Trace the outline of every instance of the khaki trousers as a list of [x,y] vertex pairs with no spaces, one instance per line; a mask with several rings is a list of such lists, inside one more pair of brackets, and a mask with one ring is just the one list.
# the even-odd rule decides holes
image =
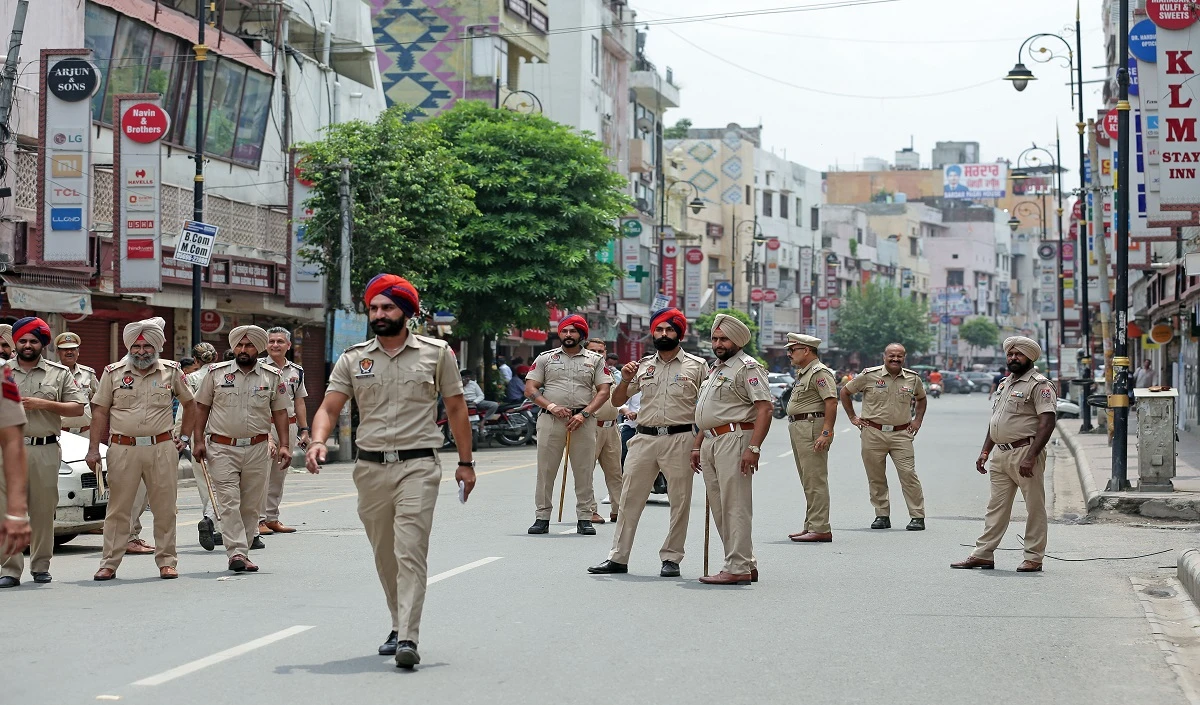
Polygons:
[[[601,466],[610,502],[611,512],[617,513],[619,508],[622,483],[621,444],[618,424],[607,428],[597,427],[596,461]],[[597,504],[594,495],[591,507],[592,512],[597,512]]]
[[[55,443],[41,446],[25,446],[28,472],[28,485],[27,500],[31,531],[30,558],[30,572],[48,572],[54,546],[54,520],[58,499],[57,481],[62,449]],[[24,555],[19,552],[0,561],[0,576],[21,578],[24,568]],[[6,506],[7,498],[4,478],[0,472],[0,506]]]
[[[535,499],[536,519],[549,520],[553,509],[555,481],[562,463],[567,436],[567,420],[560,419],[549,413],[541,413],[537,422],[537,457],[538,469]],[[598,428],[593,419],[590,424],[586,421],[580,428],[571,433],[570,462],[573,483],[576,496],[576,515],[578,520],[590,520],[596,504],[593,489],[593,473],[596,461],[596,432]]]
[[[148,507],[147,489],[144,480],[139,482],[131,513],[131,523],[128,541],[132,541],[139,538],[143,528],[141,517],[143,516]],[[108,515],[106,511],[106,520]]]
[[871,502],[875,508],[876,516],[890,516],[890,506],[889,491],[886,476],[886,459],[890,455],[895,466],[910,517],[915,518],[924,518],[923,491],[915,469],[915,458],[913,448],[913,437],[907,430],[886,432],[872,427],[861,428],[861,454],[866,470]]
[[690,453],[695,434],[686,432],[664,436],[635,435],[629,441],[621,494],[621,503],[609,561],[628,564],[640,516],[644,509],[655,479],[660,471],[666,476],[670,511],[668,534],[659,552],[660,560],[679,563],[683,560],[693,487],[693,472],[690,467]]
[[248,555],[248,543],[256,534],[259,515],[267,485],[271,461],[267,441],[243,448],[213,443],[206,446],[209,458],[208,465],[212,487],[216,496],[224,546],[230,559],[237,554]]
[[[279,510],[282,498],[284,482],[289,472],[291,464],[290,460],[282,463],[272,459],[272,466],[267,488],[263,510],[259,517],[259,521],[277,521],[279,517]],[[291,424],[289,428],[290,438],[290,448],[295,448],[298,429],[297,424]],[[272,426],[271,438],[275,439],[274,427]]]
[[102,568],[118,569],[130,539],[128,533],[132,512],[140,512],[148,498],[154,518],[155,562],[160,567],[177,566],[176,537],[178,452],[172,442],[168,441],[149,446],[126,446],[109,444],[106,456],[110,497],[105,519]]
[[1029,448],[1023,447],[1007,451],[996,448],[990,462],[990,496],[986,512],[984,532],[977,541],[973,556],[992,561],[994,552],[1000,543],[1010,522],[1012,507],[1018,487],[1026,503],[1027,517],[1024,538],[1024,559],[1039,563],[1043,561],[1047,540],[1047,529],[1048,521],[1045,500],[1044,476],[1046,453],[1044,449],[1038,456],[1034,466],[1033,478],[1020,477],[1019,467]]
[[442,475],[440,463],[436,458],[420,458],[386,464],[358,461],[352,475],[358,492],[358,512],[371,545],[377,571],[392,618],[392,629],[398,633],[398,639],[417,642],[427,585],[429,538]]
[[753,514],[752,475],[743,475],[739,468],[741,458],[749,444],[751,433],[747,431],[737,431],[704,440],[701,450],[701,464],[709,505],[725,551],[724,570],[735,575],[745,575],[757,567],[752,544],[752,518]]
[[829,533],[831,529],[829,521],[830,499],[828,480],[828,452],[819,452],[814,449],[814,443],[819,436],[825,421],[819,418],[791,422],[788,428],[795,462],[802,484],[806,500],[806,515],[802,531],[818,533]]

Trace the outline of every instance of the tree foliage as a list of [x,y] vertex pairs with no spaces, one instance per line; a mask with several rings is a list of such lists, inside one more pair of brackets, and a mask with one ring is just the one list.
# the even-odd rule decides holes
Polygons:
[[986,348],[995,346],[998,342],[999,328],[995,322],[988,318],[980,316],[966,321],[959,327],[959,336],[973,347]]
[[702,313],[696,318],[695,327],[702,340],[707,340],[716,317],[720,313],[728,314],[746,324],[751,332],[751,340],[742,350],[761,361],[762,355],[759,346],[759,326],[749,315],[740,310],[731,308],[719,311]]
[[370,278],[381,272],[397,273],[409,279],[423,292],[456,257],[459,244],[458,225],[475,212],[472,189],[455,179],[463,167],[445,142],[438,126],[429,122],[405,122],[406,107],[395,106],[382,113],[374,123],[356,121],[328,126],[322,140],[297,146],[307,156],[300,167],[304,176],[315,182],[307,204],[315,211],[304,233],[304,257],[321,265],[327,274],[331,293],[339,290],[340,232],[340,162],[344,157],[351,161],[350,184],[353,208],[351,290],[361,292]]
[[688,131],[693,125],[692,121],[687,118],[683,118],[676,121],[675,125],[664,130],[662,136],[666,139],[686,139],[688,136]]
[[851,290],[843,301],[839,312],[837,329],[832,336],[834,344],[843,351],[850,353],[857,352],[865,358],[873,359],[881,356],[886,346],[891,343],[900,343],[914,356],[928,350],[933,340],[929,327],[927,307],[913,299],[902,297],[898,289],[877,283],[869,283],[858,290]]

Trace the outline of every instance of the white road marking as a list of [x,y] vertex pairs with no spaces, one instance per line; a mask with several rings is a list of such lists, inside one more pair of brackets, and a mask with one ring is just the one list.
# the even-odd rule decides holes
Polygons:
[[482,566],[501,559],[501,557],[487,557],[449,570],[435,575],[428,578],[427,584],[431,585],[445,579],[458,575],[462,573]]
[[568,530],[558,532],[559,535],[564,535],[577,533],[577,528],[573,528]]
[[781,458],[792,456],[794,451],[790,450],[776,457]]
[[134,686],[156,686],[195,672],[207,667],[229,660],[295,635],[314,628],[313,626],[297,625],[208,656],[135,682]]

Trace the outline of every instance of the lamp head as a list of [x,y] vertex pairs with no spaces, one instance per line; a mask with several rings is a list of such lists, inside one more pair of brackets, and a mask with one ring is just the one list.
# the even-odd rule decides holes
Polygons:
[[1015,233],[1020,226],[1020,221],[1014,214],[1007,222],[1008,225],[1011,231]]
[[697,197],[693,198],[689,205],[694,215],[695,214],[699,214],[705,207],[704,201]]
[[1026,170],[1022,168],[1016,168],[1012,170],[1010,175],[1010,179],[1014,181],[1021,180],[1025,180],[1030,178],[1030,177]]
[[1024,90],[1027,86],[1029,81],[1036,80],[1034,74],[1022,63],[1018,62],[1003,79],[1012,81],[1014,88],[1019,92]]

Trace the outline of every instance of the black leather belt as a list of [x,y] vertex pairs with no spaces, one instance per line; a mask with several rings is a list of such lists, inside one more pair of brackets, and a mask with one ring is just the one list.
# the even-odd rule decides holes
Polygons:
[[58,443],[58,437],[54,435],[41,437],[24,437],[24,445],[29,446],[41,446]]
[[421,448],[417,449],[386,451],[369,451],[358,449],[358,460],[377,463],[392,463],[427,457],[435,457],[435,450],[431,448]]
[[[576,409],[569,409],[572,416],[583,413],[585,407],[581,407]],[[542,408],[538,414],[544,414],[553,415],[553,413],[546,409]],[[564,406],[562,405],[556,405],[559,406]]]
[[788,417],[790,421],[794,422],[819,418],[825,418],[825,412],[813,412],[811,413],[803,413],[791,415]]
[[1027,438],[1018,440],[1011,443],[998,443],[994,445],[1001,450],[1008,451],[1018,448],[1027,446],[1031,444],[1033,440],[1032,436]]
[[680,433],[689,432],[692,430],[692,426],[688,424],[678,425],[661,427],[643,426],[641,425],[637,426],[637,432],[641,434],[656,436],[674,435]]

